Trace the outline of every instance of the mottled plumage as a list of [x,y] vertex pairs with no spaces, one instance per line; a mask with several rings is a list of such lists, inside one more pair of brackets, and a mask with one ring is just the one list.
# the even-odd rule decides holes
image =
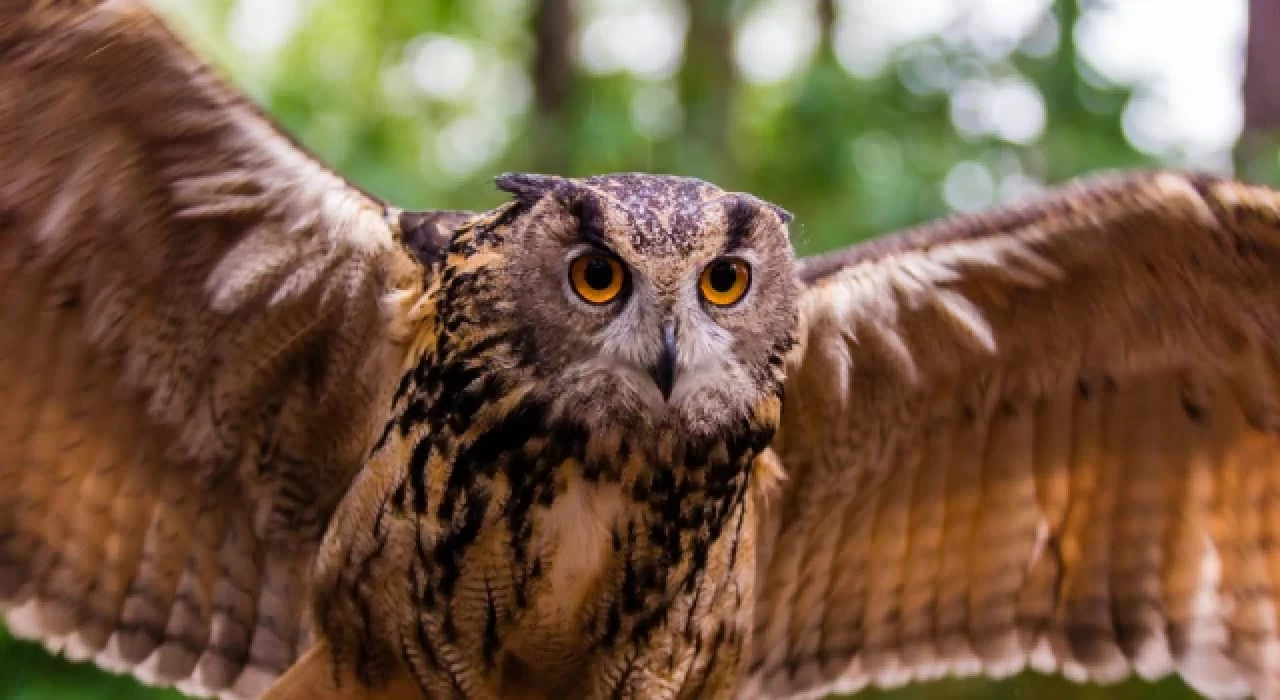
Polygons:
[[1209,177],[1150,172],[1076,183],[1014,208],[950,220],[812,259],[793,261],[781,208],[694,179],[636,174],[577,179],[511,174],[497,180],[512,200],[488,213],[403,212],[361,192],[316,162],[190,55],[138,0],[0,1],[0,417],[0,609],[11,628],[68,655],[194,694],[239,698],[804,697],[954,674],[1008,675],[1028,666],[1098,681],[1179,673],[1206,695],[1280,697],[1280,502],[1280,356],[1280,193]]
[[[517,688],[573,697],[610,695],[617,687],[642,697],[723,695],[731,691],[750,626],[752,549],[742,536],[754,530],[753,490],[761,478],[750,467],[777,427],[784,355],[794,343],[796,287],[779,210],[745,195],[728,194],[696,179],[621,174],[578,181],[510,175],[499,182],[517,196],[512,203],[463,227],[453,239],[442,273],[428,291],[407,373],[395,393],[392,415],[348,501],[335,520],[319,565],[317,611],[336,660],[354,659],[356,674],[372,680],[405,657],[432,697],[458,689],[473,697],[505,697]],[[630,295],[618,309],[595,309],[566,300],[564,260],[585,247],[610,249],[632,270]],[[688,277],[728,250],[777,263],[759,270],[744,306],[711,313],[699,301]],[[679,347],[674,390],[668,402],[644,371],[658,361],[661,327],[672,318]],[[760,338],[727,344],[722,333],[758,332]],[[708,313],[720,316],[721,326],[707,327]]]

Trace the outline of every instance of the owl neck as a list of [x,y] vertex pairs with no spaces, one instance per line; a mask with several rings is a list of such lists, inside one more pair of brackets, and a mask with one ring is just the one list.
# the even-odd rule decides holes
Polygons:
[[[535,374],[534,363],[521,356],[521,337],[512,333],[468,334],[478,323],[450,323],[450,316],[444,316],[433,352],[423,356],[414,368],[404,400],[400,425],[426,424],[426,440],[433,444],[430,452],[448,466],[450,487],[443,495],[443,508],[463,485],[500,477],[512,490],[514,511],[553,501],[567,479],[618,486],[633,503],[646,506],[653,516],[695,527],[722,517],[724,508],[741,497],[754,458],[768,446],[777,428],[779,397],[769,397],[751,413],[708,435],[688,435],[681,425],[642,423],[587,426],[556,403],[555,389]],[[423,471],[427,465],[410,463],[410,468]]]

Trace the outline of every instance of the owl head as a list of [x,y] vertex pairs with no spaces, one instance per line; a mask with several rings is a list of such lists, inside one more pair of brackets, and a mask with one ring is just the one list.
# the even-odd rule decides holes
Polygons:
[[698,179],[640,174],[618,174],[579,179],[508,173],[496,183],[515,198],[494,220],[502,241],[503,272],[489,283],[504,302],[506,326],[521,328],[524,358],[535,357],[539,384],[554,417],[570,417],[585,429],[653,430],[673,427],[691,437],[722,437],[731,426],[741,425],[766,403],[776,407],[782,379],[782,357],[794,343],[798,290],[787,232],[788,212],[750,195],[727,192]]

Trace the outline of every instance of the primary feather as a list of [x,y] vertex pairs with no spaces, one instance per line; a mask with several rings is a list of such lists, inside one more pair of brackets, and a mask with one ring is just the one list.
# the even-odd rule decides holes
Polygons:
[[945,222],[802,262],[802,347],[792,358],[777,452],[790,480],[763,527],[754,660],[744,695],[811,696],[955,674],[1010,675],[1028,666],[1082,680],[1113,682],[1135,673],[1150,679],[1177,672],[1205,695],[1278,697],[1280,684],[1275,587],[1280,580],[1275,479],[1280,475],[1278,348],[1280,325],[1280,196],[1269,190],[1211,178],[1155,173],[1078,182],[1020,207]]
[[400,242],[394,214],[313,161],[191,56],[141,4],[122,0],[98,3],[0,3],[0,329],[0,404],[7,410],[0,432],[0,607],[15,634],[42,638],[51,649],[199,694],[257,695],[311,640],[305,607],[311,561],[327,522],[379,428],[406,349],[388,329],[403,309],[388,300],[421,295],[423,271]]

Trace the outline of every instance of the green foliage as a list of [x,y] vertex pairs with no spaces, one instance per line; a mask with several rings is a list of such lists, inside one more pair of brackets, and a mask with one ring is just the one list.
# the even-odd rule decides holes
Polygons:
[[107,674],[88,663],[75,664],[49,654],[42,646],[13,639],[0,626],[0,697],[9,700],[179,700],[182,696],[174,691],[143,688],[130,678]]
[[[759,86],[736,80],[708,59],[703,43],[691,38],[692,56],[672,78],[638,77],[625,72],[576,75],[567,116],[557,125],[570,148],[563,174],[584,175],[630,169],[707,177],[728,188],[750,191],[794,211],[797,249],[806,254],[945,215],[942,183],[953,166],[965,160],[980,164],[996,177],[1015,175],[1050,184],[1090,171],[1155,163],[1128,145],[1119,120],[1128,92],[1085,79],[1072,46],[1075,3],[1059,0],[1053,9],[1060,32],[1057,50],[1040,57],[1015,52],[993,61],[976,46],[962,46],[934,37],[899,48],[884,71],[870,78],[853,77],[840,66],[828,41],[823,43],[809,69],[776,85]],[[406,207],[488,208],[502,201],[489,182],[499,171],[540,169],[531,102],[512,97],[531,84],[500,80],[503,67],[528,67],[533,47],[529,29],[532,0],[423,1],[415,0],[314,0],[287,45],[269,56],[245,57],[230,48],[225,30],[227,0],[167,1],[161,4],[194,41],[319,156],[368,189]],[[1016,77],[1032,82],[1040,92],[1049,117],[1041,136],[1028,144],[1009,143],[991,135],[965,136],[952,127],[949,90],[964,81]],[[434,98],[413,86],[413,55],[423,36],[446,35],[466,41],[475,59],[475,86],[447,99]],[[504,144],[484,163],[460,173],[441,144],[473,127],[496,123]],[[677,125],[655,135],[635,114],[667,99],[673,100]],[[751,3],[715,1],[708,14],[729,22]],[[922,86],[911,76],[925,69],[949,73],[947,84]]]
[[[1059,0],[1052,9],[1058,34],[1054,51],[1014,51],[993,57],[981,47],[929,37],[898,48],[880,73],[856,78],[843,68],[829,38],[821,41],[809,68],[775,85],[753,85],[734,79],[716,45],[691,36],[692,56],[674,75],[576,74],[567,107],[551,124],[566,147],[565,172],[577,175],[624,170],[658,171],[709,177],[725,187],[753,192],[795,212],[794,240],[801,253],[817,252],[943,215],[948,209],[942,185],[958,163],[966,163],[992,187],[1023,182],[1054,183],[1081,173],[1153,163],[1127,143],[1119,118],[1128,93],[1082,75],[1072,41],[1076,4]],[[489,182],[497,172],[540,168],[528,68],[534,48],[530,30],[534,0],[300,0],[301,20],[281,47],[256,55],[236,49],[226,32],[236,10],[232,0],[155,0],[181,32],[313,151],[356,182],[404,207],[489,208],[502,200]],[[142,689],[131,681],[50,656],[38,645],[14,640],[0,632],[0,698],[175,698],[175,692]],[[1036,86],[1048,120],[1038,137],[1016,143],[990,134],[962,134],[953,123],[953,93],[963,81],[1017,78]],[[1176,698],[1194,696],[1177,679],[1151,685],[1136,681],[1105,689],[1025,673],[1006,682],[946,681],[860,696],[888,700],[916,698]],[[415,87],[412,72],[424,36],[444,35],[465,41],[472,58],[472,81],[443,97]],[[715,0],[695,31],[735,22],[753,3]],[[1276,170],[1270,159],[1257,168]],[[942,84],[928,76],[950,75]]]

